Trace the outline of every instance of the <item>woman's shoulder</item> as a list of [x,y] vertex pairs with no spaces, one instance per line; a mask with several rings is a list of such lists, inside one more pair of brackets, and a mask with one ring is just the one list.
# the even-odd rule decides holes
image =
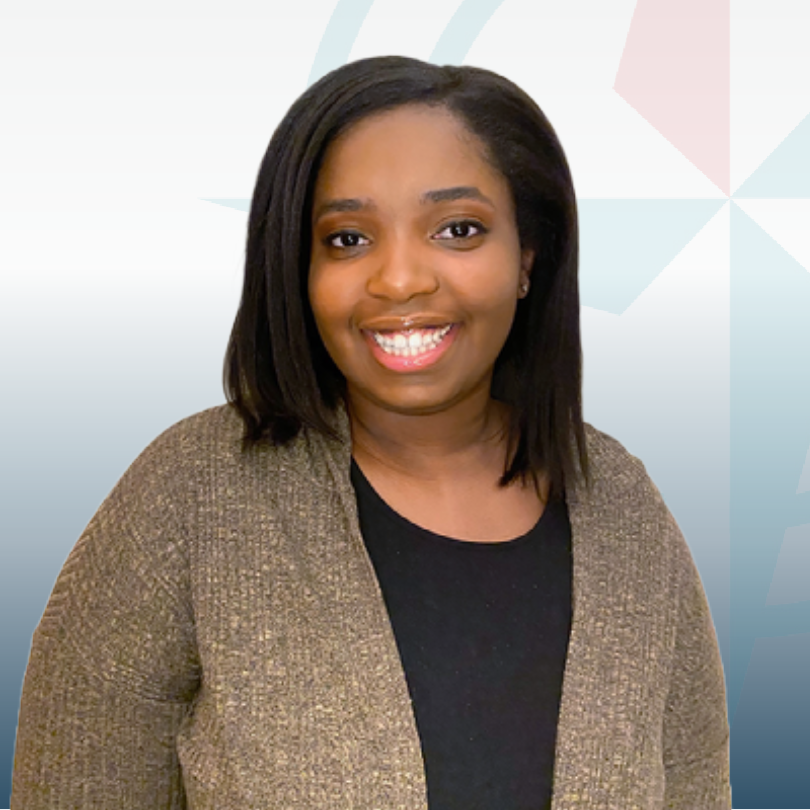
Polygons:
[[198,463],[203,459],[235,457],[239,455],[242,432],[242,422],[234,408],[227,404],[206,409],[183,418],[172,424],[155,437],[144,450],[140,457],[157,462],[168,456],[175,464]]
[[260,523],[269,515],[288,511],[291,503],[320,502],[325,488],[334,488],[335,476],[328,473],[342,463],[348,478],[349,452],[336,443],[303,432],[285,446],[263,445],[242,451],[243,424],[238,414],[229,404],[200,411],[173,424],[153,439],[128,467],[105,498],[74,549],[72,566],[82,557],[107,554],[112,561],[129,553],[136,561],[135,568],[153,566],[143,560],[181,559],[193,547],[198,549],[225,524],[237,525],[251,518]]
[[183,418],[167,427],[148,444],[141,455],[157,459],[166,454],[172,455],[173,460],[178,461],[208,452],[215,443],[220,451],[228,452],[229,449],[237,449],[240,437],[241,421],[233,408],[227,404],[209,408]]
[[132,464],[127,473],[168,479],[180,485],[183,481],[230,477],[234,475],[248,478],[290,474],[317,483],[324,480],[324,474],[337,457],[348,456],[349,451],[345,445],[340,415],[336,416],[339,440],[331,440],[303,429],[295,438],[282,445],[264,441],[243,450],[244,423],[233,406],[224,404],[201,411],[177,421],[153,439]]
[[644,463],[615,438],[586,423],[585,432],[592,482],[591,489],[585,493],[582,489],[575,491],[573,501],[585,513],[604,516],[615,515],[622,525],[623,536],[627,539],[652,534],[662,537],[666,535],[680,536],[680,531],[658,488],[648,473]]

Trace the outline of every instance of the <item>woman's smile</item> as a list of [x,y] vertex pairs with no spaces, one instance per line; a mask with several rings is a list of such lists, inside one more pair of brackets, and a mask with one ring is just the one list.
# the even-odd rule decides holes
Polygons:
[[458,331],[458,324],[448,324],[441,327],[415,329],[383,331],[363,330],[363,334],[370,343],[371,350],[376,360],[387,369],[398,372],[418,371],[433,365],[446,353],[453,342]]

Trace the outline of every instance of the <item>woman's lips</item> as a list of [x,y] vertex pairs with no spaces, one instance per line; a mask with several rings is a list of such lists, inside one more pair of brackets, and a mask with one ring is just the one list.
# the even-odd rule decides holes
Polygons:
[[429,344],[424,348],[418,349],[416,354],[394,354],[394,348],[390,346],[395,340],[399,345],[398,350],[402,351],[406,348],[410,349],[410,345],[402,347],[402,338],[396,339],[397,334],[405,337],[407,343],[411,333],[418,332],[428,334],[432,331],[439,333],[444,330],[412,330],[382,333],[390,349],[383,348],[374,337],[374,333],[370,330],[362,330],[363,336],[370,348],[373,356],[378,363],[387,369],[398,372],[419,371],[437,362],[451,346],[455,339],[459,329],[459,324],[452,324],[435,345],[430,345],[433,341],[429,338],[422,342]]

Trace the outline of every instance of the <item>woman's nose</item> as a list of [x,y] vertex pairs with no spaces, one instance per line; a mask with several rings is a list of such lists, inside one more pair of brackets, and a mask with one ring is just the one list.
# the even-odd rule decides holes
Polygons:
[[396,240],[386,251],[379,254],[379,262],[367,282],[367,292],[372,296],[403,302],[420,295],[428,295],[439,289],[439,277],[432,267],[426,250],[406,244],[404,240]]

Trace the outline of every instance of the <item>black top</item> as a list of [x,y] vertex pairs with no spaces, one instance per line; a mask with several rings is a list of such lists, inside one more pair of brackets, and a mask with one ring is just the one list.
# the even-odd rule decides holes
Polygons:
[[411,696],[424,759],[430,810],[541,810],[550,806],[555,743],[563,674],[571,621],[571,529],[564,500],[548,504],[536,526],[524,536],[505,542],[470,542],[445,537],[420,528],[391,509],[373,489],[354,460],[350,475],[357,497],[361,531],[384,595]]

